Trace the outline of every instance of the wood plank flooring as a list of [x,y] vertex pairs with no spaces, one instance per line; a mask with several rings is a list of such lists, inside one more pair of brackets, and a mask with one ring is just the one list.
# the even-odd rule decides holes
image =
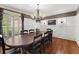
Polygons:
[[[75,41],[68,40],[54,37],[52,39],[52,43],[49,47],[45,48],[45,53],[48,54],[79,54],[79,47]],[[2,51],[0,46],[0,54],[1,52],[2,54],[1,50]]]
[[2,52],[2,47],[0,45],[0,55]]
[[52,45],[51,43],[50,47],[45,49],[46,51],[46,53],[53,54],[51,53],[60,54],[79,54],[79,48],[76,42],[74,41],[63,39],[54,37],[52,40]]

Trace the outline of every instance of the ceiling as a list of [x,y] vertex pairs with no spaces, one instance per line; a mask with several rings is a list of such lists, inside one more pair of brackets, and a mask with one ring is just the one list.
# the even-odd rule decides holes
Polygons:
[[[44,16],[48,16],[57,14],[66,12],[73,11],[77,9],[79,5],[77,4],[40,4],[39,7],[40,11],[40,15],[44,17]],[[37,5],[35,4],[0,4],[0,8],[1,7],[12,10],[20,12],[33,16],[36,12]]]

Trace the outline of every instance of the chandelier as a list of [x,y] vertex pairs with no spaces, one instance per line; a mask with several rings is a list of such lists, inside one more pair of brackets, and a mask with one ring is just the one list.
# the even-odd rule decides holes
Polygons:
[[32,18],[35,20],[37,21],[35,22],[39,22],[43,19],[42,18],[39,13],[40,12],[39,8],[39,4],[37,4],[36,15]]

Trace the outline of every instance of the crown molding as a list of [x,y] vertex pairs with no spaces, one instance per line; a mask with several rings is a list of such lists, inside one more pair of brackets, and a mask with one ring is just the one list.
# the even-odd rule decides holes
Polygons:
[[53,15],[52,15],[44,17],[44,20],[47,19],[59,18],[64,17],[75,16],[77,13],[77,11],[72,11],[64,13]]

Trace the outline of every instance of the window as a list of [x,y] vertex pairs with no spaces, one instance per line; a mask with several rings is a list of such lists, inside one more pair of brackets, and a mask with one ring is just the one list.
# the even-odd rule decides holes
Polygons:
[[5,39],[7,39],[16,35],[19,35],[21,30],[21,19],[20,14],[19,14],[12,12],[4,10],[2,23],[3,34]]

